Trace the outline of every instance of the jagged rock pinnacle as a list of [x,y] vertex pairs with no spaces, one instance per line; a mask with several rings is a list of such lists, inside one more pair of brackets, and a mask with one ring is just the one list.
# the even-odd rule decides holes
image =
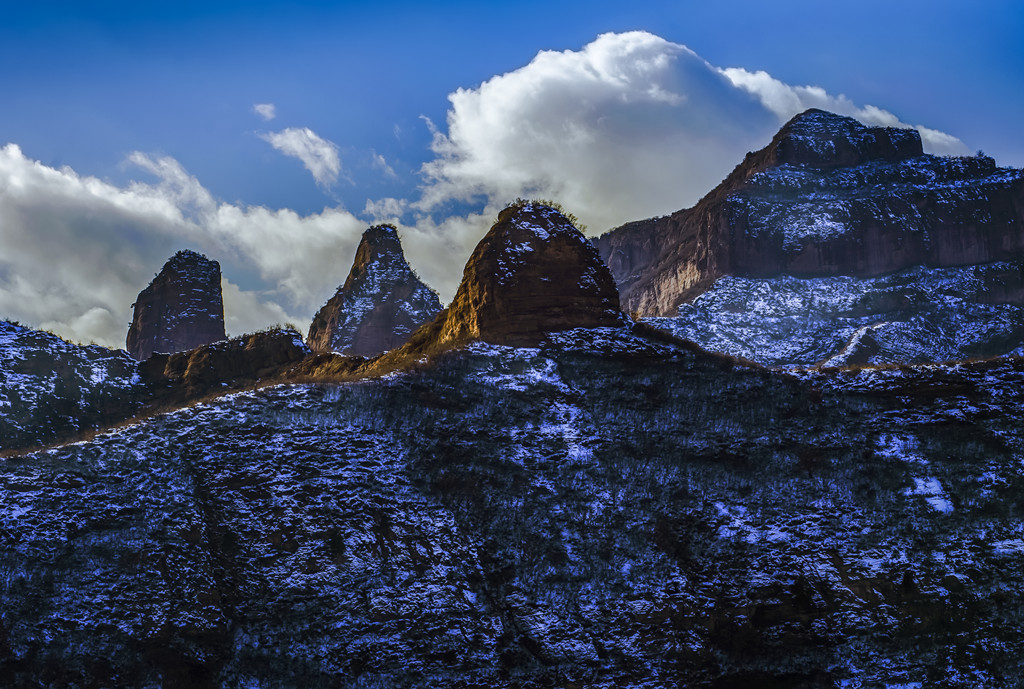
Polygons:
[[171,353],[186,351],[202,345],[225,339],[225,334],[220,264],[188,249],[177,253],[164,265],[161,271],[139,295],[134,305],[133,320],[126,338],[126,348],[135,359],[143,362],[156,352]]
[[438,295],[419,279],[406,260],[396,228],[388,225],[378,225],[366,230],[357,249],[354,261],[346,281],[314,317],[306,340],[310,350],[364,356],[372,356],[400,346],[417,327],[433,319],[443,309]]

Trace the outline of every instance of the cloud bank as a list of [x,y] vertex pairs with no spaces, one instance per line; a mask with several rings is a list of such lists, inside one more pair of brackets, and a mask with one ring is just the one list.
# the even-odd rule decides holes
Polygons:
[[341,169],[338,147],[332,142],[322,138],[308,128],[287,128],[279,132],[262,134],[259,136],[283,154],[299,159],[312,175],[319,186],[326,189],[335,184]]
[[[789,86],[765,73],[713,66],[686,47],[645,32],[603,34],[579,51],[543,51],[521,69],[494,77],[473,89],[460,89],[449,96],[446,133],[432,126],[434,159],[422,166],[426,183],[416,207],[428,211],[454,200],[482,200],[490,206],[523,195],[558,199],[594,231],[601,232],[629,220],[667,213],[692,204],[726,176],[747,152],[764,146],[782,123],[811,106],[854,116],[869,124],[909,127],[893,114],[873,106],[857,107],[844,96],[832,96],[817,86]],[[966,153],[966,147],[954,137],[919,126],[927,152]]]
[[[908,126],[892,113],[871,105],[858,105],[815,86],[790,86],[763,72],[713,66],[686,47],[645,32],[602,35],[579,51],[543,51],[521,68],[449,95],[450,107],[443,130],[429,122],[433,135],[419,186],[400,198],[367,199],[360,218],[340,207],[309,215],[219,201],[174,159],[132,152],[128,161],[149,181],[118,185],[31,160],[13,143],[0,150],[0,316],[47,328],[72,339],[122,347],[135,296],[176,250],[193,247],[222,263],[227,331],[236,334],[286,320],[306,328],[312,315],[345,278],[362,231],[374,221],[398,223],[409,260],[423,278],[447,301],[456,289],[466,258],[504,204],[518,196],[556,199],[597,233],[629,220],[667,213],[692,204],[722,179],[748,152],[766,145],[781,123],[808,107],[821,107],[854,116],[869,124]],[[342,170],[337,146],[306,128],[290,128],[260,136],[282,153],[300,159],[322,188],[333,186]],[[967,153],[965,145],[949,135],[917,125],[928,152]],[[387,160],[372,150],[374,175],[391,177]],[[257,104],[256,112],[267,119],[275,113],[271,104]],[[471,212],[444,213],[462,202]]]
[[158,179],[155,183],[134,182],[122,188],[96,178],[79,175],[69,168],[55,169],[27,158],[16,144],[0,148],[0,282],[0,316],[47,328],[71,339],[122,348],[135,297],[176,250],[192,247],[221,262],[225,283],[225,306],[228,331],[235,334],[290,320],[304,328],[312,312],[311,305],[330,294],[344,276],[365,223],[344,210],[334,209],[303,217],[294,212],[220,203],[174,160],[133,153],[129,161]]

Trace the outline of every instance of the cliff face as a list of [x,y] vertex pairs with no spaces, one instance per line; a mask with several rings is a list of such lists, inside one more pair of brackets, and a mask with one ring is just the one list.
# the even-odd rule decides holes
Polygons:
[[767,277],[785,274],[803,277],[846,275],[864,277],[886,274],[921,264],[933,267],[960,266],[1016,259],[1024,253],[1024,171],[998,168],[988,157],[948,158],[922,154],[919,136],[914,130],[864,127],[853,119],[811,109],[786,124],[767,147],[748,156],[723,182],[696,205],[669,216],[630,223],[600,236],[595,242],[617,281],[625,310],[641,316],[675,316],[679,306],[706,290],[720,276]]
[[373,356],[400,346],[416,328],[434,318],[443,309],[438,295],[420,280],[406,261],[397,232],[392,226],[383,225],[370,228],[364,233],[347,280],[313,318],[307,338],[307,345],[315,352],[336,352],[349,355]]
[[439,337],[441,341],[480,339],[490,343],[532,346],[549,333],[572,329],[622,325],[623,321],[616,288],[609,272],[594,248],[561,212],[545,205],[528,202],[511,206],[500,213],[497,221],[477,246],[466,265],[462,281],[450,306],[439,320]]
[[190,350],[225,338],[220,264],[192,251],[184,250],[174,255],[150,284],[139,295],[135,303],[133,321],[127,334],[126,348],[136,360],[145,361],[154,353],[172,353]]

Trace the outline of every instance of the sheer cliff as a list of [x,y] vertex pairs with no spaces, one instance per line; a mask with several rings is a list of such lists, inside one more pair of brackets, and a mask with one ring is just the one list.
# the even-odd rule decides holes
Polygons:
[[[767,278],[785,274],[803,278],[833,276],[873,277],[918,266],[954,267],[1020,259],[1024,253],[1024,171],[997,167],[990,157],[949,158],[922,154],[919,135],[913,130],[863,126],[853,119],[811,109],[789,121],[763,150],[749,154],[718,187],[694,206],[671,215],[627,224],[596,239],[596,244],[615,277],[626,312],[641,316],[675,316],[680,305],[703,293],[721,276]],[[989,298],[1024,304],[1024,285],[1016,283]]]
[[138,296],[135,303],[133,319],[126,340],[126,348],[136,360],[144,361],[154,353],[172,353],[184,351],[225,338],[224,318],[220,264],[192,251],[184,250],[177,253],[165,264],[160,272]]

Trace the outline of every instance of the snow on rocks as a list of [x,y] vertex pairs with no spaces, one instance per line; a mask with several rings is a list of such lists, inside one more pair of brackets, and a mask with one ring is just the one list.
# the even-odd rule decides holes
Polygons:
[[400,346],[416,328],[432,320],[443,309],[438,295],[419,279],[406,260],[396,228],[388,225],[370,227],[364,232],[347,279],[314,317],[306,340],[311,350],[323,352],[331,351],[348,355],[373,356]]

